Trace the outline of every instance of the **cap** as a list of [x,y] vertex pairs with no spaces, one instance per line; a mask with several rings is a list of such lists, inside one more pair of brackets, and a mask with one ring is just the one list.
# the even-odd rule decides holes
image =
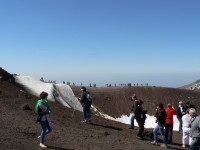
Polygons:
[[169,103],[166,105],[169,107],[173,106]]

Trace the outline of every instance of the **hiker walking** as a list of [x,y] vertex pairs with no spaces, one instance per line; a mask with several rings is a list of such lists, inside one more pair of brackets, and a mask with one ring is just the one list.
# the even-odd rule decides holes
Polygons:
[[137,107],[136,101],[138,101],[137,97],[134,93],[131,98],[131,100],[133,103],[131,110],[131,114],[130,123],[130,128],[128,129],[134,129],[134,125],[135,115],[135,111],[136,105]]
[[166,114],[165,110],[163,106],[163,103],[159,103],[157,106],[156,111],[155,117],[156,117],[157,126],[153,129],[153,133],[154,141],[150,143],[152,144],[155,145],[158,145],[158,141],[157,134],[158,130],[160,130],[161,135],[163,139],[163,143],[165,143],[161,145],[161,147],[166,148],[167,148],[167,142],[164,132],[165,123],[166,119]]
[[172,143],[173,131],[173,115],[176,115],[176,111],[172,105],[173,104],[168,103],[167,106],[166,110],[165,108],[166,114],[166,119],[165,132],[165,136],[168,144],[171,144]]
[[84,120],[82,122],[86,123],[90,123],[91,121],[91,116],[90,112],[91,104],[92,103],[90,99],[90,95],[89,92],[86,91],[86,87],[82,87],[81,90],[81,97],[79,99],[83,108],[83,114]]
[[44,92],[43,91],[40,95],[40,100],[38,100],[36,106],[35,111],[38,115],[37,122],[41,122],[40,123],[42,130],[40,136],[38,138],[40,139],[40,143],[39,146],[43,148],[47,148],[47,147],[44,143],[44,139],[46,135],[52,131],[52,128],[50,126],[48,119],[49,119],[48,114],[50,113],[50,109],[49,104],[47,99],[48,95],[48,93]]

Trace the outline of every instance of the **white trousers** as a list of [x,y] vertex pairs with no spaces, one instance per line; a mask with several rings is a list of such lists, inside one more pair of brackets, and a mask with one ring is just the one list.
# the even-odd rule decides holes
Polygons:
[[189,136],[190,128],[184,128],[183,126],[183,131],[182,140],[182,144],[185,145],[190,145],[191,141],[191,137]]

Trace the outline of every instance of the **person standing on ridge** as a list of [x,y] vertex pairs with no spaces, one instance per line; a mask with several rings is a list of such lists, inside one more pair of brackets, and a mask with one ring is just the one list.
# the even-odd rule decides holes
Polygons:
[[90,95],[89,97],[89,92],[86,91],[86,87],[82,87],[81,90],[81,97],[77,99],[81,100],[80,101],[83,108],[83,114],[84,120],[81,122],[86,123],[90,123],[91,121],[90,109],[91,105],[91,100],[89,99]]
[[165,136],[167,140],[167,143],[170,144],[172,143],[173,131],[173,115],[176,115],[176,111],[172,105],[173,104],[168,103],[167,106],[166,110],[165,108],[166,114],[166,119],[165,132]]
[[182,145],[183,143],[182,147],[185,148],[187,146],[189,146],[191,142],[191,138],[189,136],[190,131],[190,127],[191,119],[192,119],[190,115],[189,114],[189,108],[188,110],[187,108],[186,113],[182,118],[182,132],[183,130],[182,134],[183,132],[182,137]]
[[157,106],[156,111],[155,117],[156,117],[157,126],[153,129],[153,133],[154,141],[150,143],[152,144],[155,145],[158,145],[158,141],[157,134],[158,130],[160,130],[161,135],[163,139],[164,144],[160,145],[162,146],[160,147],[167,148],[167,142],[164,132],[165,123],[166,119],[166,113],[164,108],[163,103],[159,103]]
[[186,112],[184,105],[183,107],[183,102],[181,101],[179,101],[179,105],[176,110],[177,112],[177,118],[179,122],[179,132],[183,131],[182,130],[182,118],[184,114],[185,116],[185,110]]
[[140,139],[144,139],[143,134],[144,130],[144,126],[146,118],[146,115],[147,111],[145,110],[143,110],[142,103],[143,105],[143,101],[141,100],[140,100],[136,102],[137,104],[136,108],[135,109],[135,118],[138,124],[139,128],[138,133],[136,137]]
[[49,94],[45,92],[41,92],[40,96],[40,100],[38,100],[36,106],[35,111],[38,115],[37,121],[35,122],[40,122],[40,123],[42,130],[40,136],[37,137],[40,139],[40,143],[39,146],[43,148],[47,148],[46,144],[45,146],[44,144],[44,140],[45,136],[51,132],[52,131],[52,127],[51,129],[48,119],[49,118],[48,114],[50,113],[50,107],[47,99],[48,95]]
[[190,137],[192,138],[190,146],[190,150],[199,150],[200,148],[200,116],[198,116],[195,109],[194,108],[190,108],[189,113],[192,119],[191,120],[191,125],[190,123],[191,127],[190,132]]
[[131,110],[131,114],[130,123],[130,128],[128,129],[134,129],[134,125],[135,115],[135,111],[136,105],[137,107],[136,101],[138,101],[137,96],[134,94],[136,93],[134,93],[131,98],[131,100],[133,103]]

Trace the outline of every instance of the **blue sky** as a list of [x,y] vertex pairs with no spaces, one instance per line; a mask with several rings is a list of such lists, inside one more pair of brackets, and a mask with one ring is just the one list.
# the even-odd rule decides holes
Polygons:
[[0,66],[11,73],[16,73],[22,75],[28,75],[49,80],[55,80],[58,82],[66,81],[85,84],[92,83],[99,85],[104,85],[108,83],[147,83],[150,85],[176,87],[184,85],[194,81],[200,78],[200,72],[199,68],[200,60],[200,0],[195,0],[191,1],[185,0],[110,0],[32,0],[0,0]]

